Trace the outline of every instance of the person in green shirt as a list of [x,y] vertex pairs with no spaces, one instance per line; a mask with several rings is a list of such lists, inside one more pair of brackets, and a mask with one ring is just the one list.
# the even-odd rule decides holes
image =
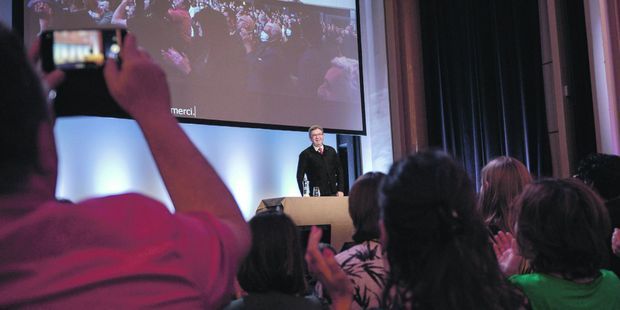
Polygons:
[[582,182],[575,180],[541,180],[528,186],[516,202],[516,207],[520,211],[517,222],[516,237],[506,255],[500,258],[500,265],[505,272],[511,273],[510,261],[516,261],[513,256],[521,256],[527,260],[533,270],[531,274],[514,275],[509,278],[511,282],[520,287],[528,298],[532,309],[620,309],[620,281],[615,273],[601,268],[606,264],[608,257],[609,216],[602,199]]

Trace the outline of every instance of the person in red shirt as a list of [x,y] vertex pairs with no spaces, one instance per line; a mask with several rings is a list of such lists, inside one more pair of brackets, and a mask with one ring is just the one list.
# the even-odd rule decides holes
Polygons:
[[[118,103],[140,126],[177,212],[171,214],[162,203],[136,193],[89,199],[75,204],[59,202],[55,198],[57,171],[57,158],[52,128],[53,124],[39,79],[29,63],[20,40],[4,26],[0,25],[0,104],[0,248],[0,308],[83,309],[89,307],[119,309],[152,307],[215,309],[228,302],[233,290],[233,281],[239,264],[249,249],[250,239],[248,228],[234,199],[213,168],[190,141],[170,112],[170,96],[164,73],[137,45],[134,35],[127,34],[122,51],[123,64],[119,69],[114,62],[105,64],[104,75],[109,91]],[[62,72],[53,72],[43,78],[52,89],[62,78]]]

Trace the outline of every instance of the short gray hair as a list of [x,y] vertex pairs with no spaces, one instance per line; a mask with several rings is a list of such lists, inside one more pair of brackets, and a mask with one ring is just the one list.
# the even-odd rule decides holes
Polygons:
[[350,58],[344,57],[336,57],[332,59],[331,64],[334,68],[335,67],[342,69],[346,75],[351,91],[359,91],[360,88],[359,83],[359,64],[357,60]]
[[313,125],[309,128],[308,133],[309,137],[311,137],[311,132],[317,129],[321,130],[322,133],[324,133],[324,132],[323,128],[319,125]]

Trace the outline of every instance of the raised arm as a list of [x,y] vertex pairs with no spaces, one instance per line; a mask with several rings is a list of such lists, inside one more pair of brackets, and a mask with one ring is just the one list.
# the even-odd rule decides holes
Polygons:
[[620,228],[614,228],[613,234],[612,237],[612,248],[613,252],[616,256],[620,257]]
[[129,4],[129,0],[123,0],[114,11],[111,22],[112,24],[121,25],[126,27],[127,25],[127,15],[126,8]]
[[321,252],[319,248],[319,243],[322,233],[317,227],[313,226],[309,235],[305,257],[306,262],[308,267],[308,271],[316,277],[324,287],[332,299],[332,304],[329,309],[336,310],[341,310],[351,309],[351,305],[353,301],[353,286],[351,282],[336,260],[333,253],[330,250]]
[[229,226],[235,233],[243,254],[247,251],[250,241],[249,229],[233,197],[214,169],[193,144],[170,113],[170,94],[164,72],[151,59],[145,52],[138,49],[134,35],[128,34],[125,38],[121,54],[123,62],[120,70],[113,61],[108,61],[104,69],[105,79],[110,92],[121,107],[136,120],[144,135],[177,212],[208,211]]

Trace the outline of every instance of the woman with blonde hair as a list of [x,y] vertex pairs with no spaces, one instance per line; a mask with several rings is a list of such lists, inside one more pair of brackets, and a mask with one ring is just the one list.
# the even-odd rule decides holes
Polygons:
[[494,159],[487,164],[481,171],[481,188],[478,201],[478,206],[485,222],[491,234],[494,235],[501,231],[508,233],[512,233],[516,219],[516,215],[511,207],[514,200],[523,190],[526,185],[532,182],[532,178],[527,168],[518,160],[514,158],[505,156],[501,156]]

